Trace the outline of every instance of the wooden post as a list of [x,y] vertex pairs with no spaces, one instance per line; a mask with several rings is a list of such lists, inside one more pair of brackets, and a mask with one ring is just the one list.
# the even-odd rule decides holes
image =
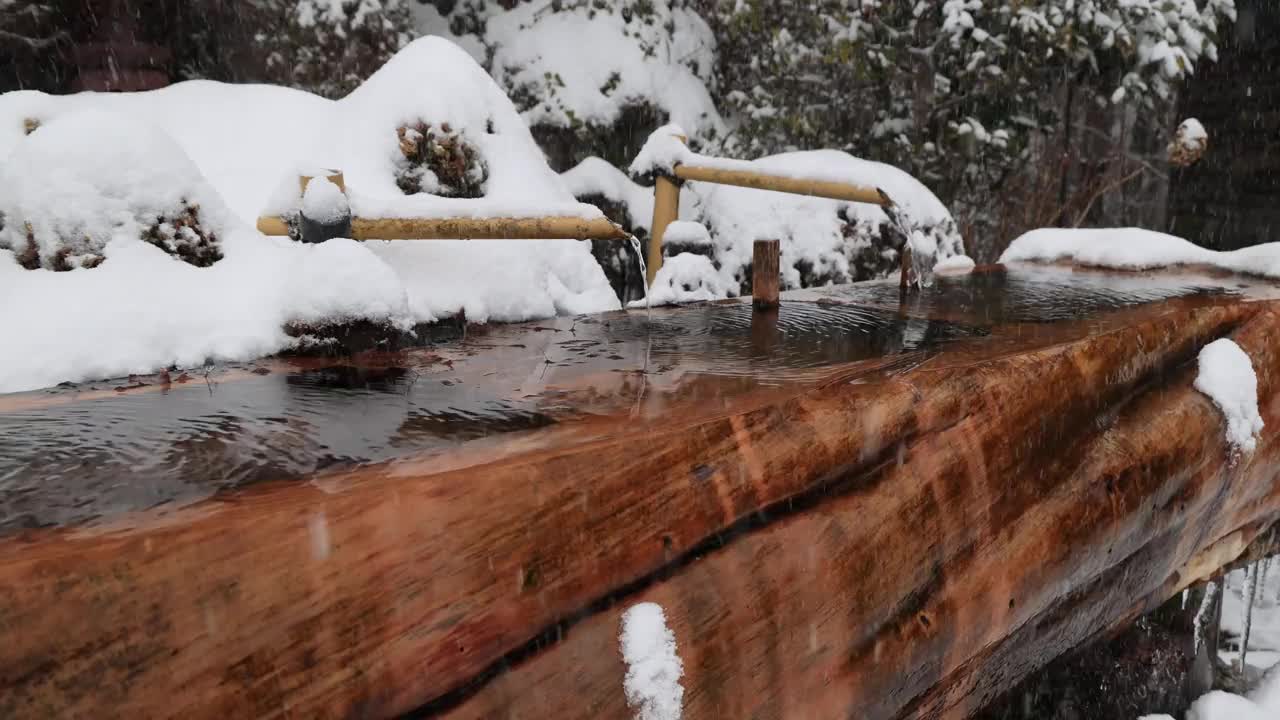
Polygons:
[[32,118],[24,118],[24,134],[29,135],[41,126],[38,119]]
[[671,178],[664,176],[658,176],[655,183],[655,200],[647,260],[647,284],[652,285],[655,275],[662,265],[662,239],[669,224],[677,219],[679,207],[679,185]]
[[780,261],[780,241],[776,239],[771,240],[756,240],[753,249],[753,279],[752,283],[753,303],[756,310],[766,310],[779,307]]

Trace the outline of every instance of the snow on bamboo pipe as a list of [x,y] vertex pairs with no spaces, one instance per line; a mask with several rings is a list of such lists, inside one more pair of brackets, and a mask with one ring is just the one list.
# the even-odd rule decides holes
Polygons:
[[341,171],[326,170],[324,175],[300,176],[299,181],[302,197],[299,219],[301,240],[305,243],[321,243],[331,239],[349,237],[352,233],[352,219],[349,202],[346,196],[344,177]]
[[[353,240],[407,240],[470,239],[474,240],[527,239],[625,239],[629,236],[619,227],[606,218],[586,218],[556,216],[512,218],[366,218],[354,217],[351,222]],[[284,218],[277,216],[262,216],[257,221],[257,230],[266,235],[280,236],[289,234],[289,226]]]

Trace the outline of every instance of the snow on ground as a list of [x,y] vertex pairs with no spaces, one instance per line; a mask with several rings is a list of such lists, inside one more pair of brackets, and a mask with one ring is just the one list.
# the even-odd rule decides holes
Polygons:
[[1194,387],[1213,400],[1223,414],[1227,424],[1226,437],[1231,445],[1246,453],[1252,452],[1256,447],[1257,437],[1265,426],[1258,410],[1257,387],[1257,377],[1248,355],[1232,340],[1223,338],[1206,345],[1200,352],[1198,360],[1199,368]]
[[[1185,720],[1275,720],[1280,717],[1280,565],[1262,574],[1254,600],[1248,655],[1249,676],[1261,678],[1258,686],[1245,697],[1221,691],[1211,692],[1196,700],[1188,711]],[[1223,599],[1221,629],[1224,635],[1233,635],[1237,643],[1242,634],[1245,618],[1246,570],[1236,570],[1228,575],[1225,581],[1226,590]],[[1239,662],[1239,651],[1220,650],[1221,659],[1237,667]],[[1174,720],[1171,715],[1158,714],[1141,717],[1137,720]]]
[[[0,167],[48,165],[48,172],[73,176],[108,163],[117,168],[119,187],[147,190],[107,193],[92,182],[58,184],[63,194],[51,196],[47,176],[11,178],[0,186],[0,206],[28,208],[81,222],[87,214],[116,212],[120,197],[136,198],[168,185],[159,199],[194,198],[211,214],[220,204],[203,183],[207,180],[229,209],[221,219],[224,258],[208,269],[188,266],[139,241],[126,224],[115,222],[100,267],[60,272],[20,269],[12,251],[0,250],[0,328],[7,352],[0,368],[0,392],[217,360],[246,359],[282,350],[290,342],[280,328],[288,319],[311,322],[363,318],[407,326],[463,311],[471,321],[510,321],[618,308],[618,301],[585,242],[569,241],[334,242],[310,247],[256,234],[250,224],[268,203],[279,211],[300,205],[299,168],[341,168],[350,193],[352,212],[358,215],[503,216],[555,213],[596,218],[598,209],[577,203],[547,163],[511,103],[466,53],[438,37],[413,42],[345,100],[331,101],[289,89],[193,81],[146,93],[51,95],[23,91],[0,96]],[[399,125],[419,120],[449,124],[476,145],[489,168],[484,199],[474,200],[404,195],[395,184]],[[42,140],[60,132],[59,125],[91,112],[112,114],[66,152]],[[42,126],[29,137],[23,132],[23,119],[38,118]]]
[[1028,232],[1014,240],[1000,258],[1001,263],[1032,261],[1048,262],[1067,261],[1089,266],[1128,270],[1141,270],[1180,265],[1205,265],[1239,273],[1280,279],[1280,243],[1269,243],[1227,252],[1215,251],[1197,246],[1183,238],[1138,228],[1088,229],[1065,229],[1047,228]]
[[1244,697],[1221,691],[1210,692],[1194,702],[1188,711],[1186,720],[1276,720],[1280,715],[1280,673],[1271,673],[1263,682],[1259,688]]
[[139,238],[163,216],[173,220],[187,204],[199,207],[205,223],[216,228],[230,219],[220,198],[178,146],[162,134],[109,113],[92,111],[58,122],[48,123],[24,141],[0,165],[0,246],[18,253],[36,251],[46,267],[58,260],[72,268],[95,263],[116,230]]
[[674,635],[667,625],[664,610],[659,604],[646,602],[633,605],[623,614],[620,638],[621,652],[627,671],[624,680],[624,690],[629,707],[633,709],[637,720],[678,720],[682,715],[683,688],[679,681],[683,673],[683,665],[678,653]]

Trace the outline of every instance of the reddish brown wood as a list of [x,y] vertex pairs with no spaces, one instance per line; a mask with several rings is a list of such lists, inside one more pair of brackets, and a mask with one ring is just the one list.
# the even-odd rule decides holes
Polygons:
[[[619,614],[632,602],[658,602],[665,608],[685,662],[685,718],[964,718],[1046,661],[1151,609],[1189,583],[1188,566],[1217,567],[1275,519],[1280,503],[1280,445],[1272,432],[1256,454],[1231,467],[1217,408],[1191,388],[1195,368],[1138,370],[1149,379],[1168,371],[1171,382],[1125,401],[1104,395],[1100,405],[1120,411],[1110,426],[1086,428],[1096,407],[1061,397],[1064,365],[1075,365],[1083,381],[1108,362],[1109,353],[1067,351],[1018,359],[1058,367],[1044,376],[1031,369],[988,368],[992,376],[1048,380],[1042,389],[1017,381],[1007,388],[974,387],[988,411],[947,413],[904,437],[896,458],[868,473],[854,475],[844,493],[736,542],[572,629],[564,641],[489,684],[448,717],[629,717],[620,686],[625,670],[618,651]],[[1280,316],[1270,308],[1231,334],[1251,356],[1259,372],[1266,422],[1280,421],[1280,356],[1270,338],[1280,327]],[[1017,433],[989,412],[996,404],[1029,432]],[[1035,397],[1043,414],[1023,405],[1019,397]],[[924,407],[939,388],[921,388]],[[1226,556],[1214,552],[1219,544],[1233,546]]]
[[753,247],[753,278],[752,293],[754,307],[758,310],[765,310],[777,307],[779,302],[780,268],[780,241],[776,239],[756,240]]
[[[269,484],[161,517],[143,515],[115,530],[34,532],[0,542],[0,717],[385,717],[424,706],[463,717],[630,717],[621,692],[617,615],[630,603],[653,599],[666,607],[686,665],[686,717],[960,717],[1051,658],[1176,591],[1188,563],[1236,531],[1243,540],[1278,513],[1280,358],[1268,339],[1280,331],[1275,305],[1226,299],[1173,301],[1028,340],[1015,333],[952,351],[901,374],[852,384],[836,374],[823,386],[771,395],[720,413],[672,413],[664,427],[636,426],[622,413],[557,431],[509,438],[500,451],[483,448],[327,476],[312,484]],[[1258,453],[1229,467],[1219,411],[1191,388],[1196,348],[1225,334],[1240,342],[1257,366],[1267,430]],[[550,645],[526,645],[546,632]],[[557,634],[556,621],[579,618]]]

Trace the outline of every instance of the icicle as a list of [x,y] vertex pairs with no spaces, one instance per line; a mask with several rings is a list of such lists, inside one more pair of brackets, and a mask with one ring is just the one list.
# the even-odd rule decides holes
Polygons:
[[1243,629],[1240,647],[1240,669],[1241,677],[1247,680],[1246,665],[1246,659],[1251,629],[1252,615],[1258,582],[1259,564],[1254,562],[1246,570],[1245,581],[1242,598],[1243,602],[1243,616],[1242,623]]
[[1198,650],[1203,636],[1203,622],[1214,601],[1217,590],[1217,584],[1211,580],[1206,586],[1201,602],[1193,621],[1193,639],[1194,653],[1198,654]]
[[1190,588],[1188,587],[1183,590],[1181,594],[1181,609],[1185,610],[1187,606],[1189,597]]
[[639,269],[640,277],[643,285],[645,304],[647,311],[650,306],[649,302],[647,272],[647,264],[644,255],[644,251],[639,241],[634,235],[629,235],[629,242],[635,255]]

